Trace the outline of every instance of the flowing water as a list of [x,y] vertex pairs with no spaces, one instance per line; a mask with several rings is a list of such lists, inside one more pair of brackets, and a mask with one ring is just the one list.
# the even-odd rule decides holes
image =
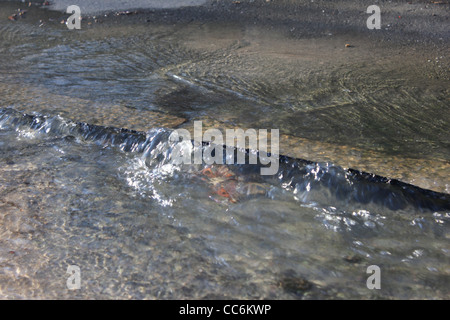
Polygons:
[[[392,49],[388,60],[376,42],[354,36],[353,41],[361,44],[359,51],[342,46],[345,36],[319,32],[317,40],[309,35],[296,39],[243,24],[220,22],[156,23],[144,15],[101,16],[84,21],[84,29],[73,32],[60,23],[63,15],[31,7],[24,18],[11,22],[6,18],[20,5],[2,2],[0,18],[0,298],[116,298],[149,299],[230,298],[241,299],[408,298],[449,299],[450,237],[448,72],[442,68],[449,60],[437,46],[431,61],[418,65],[415,60],[428,57],[411,53],[412,62],[405,61],[400,49]],[[260,165],[178,165],[171,157],[177,144],[168,139],[174,127],[190,128],[193,120],[202,120],[218,127],[277,128],[297,146],[307,140],[316,148],[306,157],[302,148],[280,158],[280,169],[275,176],[260,176]],[[68,265],[81,267],[81,289],[72,291],[66,287]],[[382,290],[369,290],[366,285],[369,265],[380,266]],[[357,164],[352,170],[339,164]],[[407,184],[411,182],[434,191]],[[360,171],[372,167],[370,174]]]

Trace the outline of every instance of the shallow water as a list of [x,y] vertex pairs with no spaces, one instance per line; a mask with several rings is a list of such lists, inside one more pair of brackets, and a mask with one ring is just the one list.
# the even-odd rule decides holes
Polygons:
[[[280,129],[285,135],[317,141],[320,155],[327,143],[355,147],[361,150],[399,157],[399,172],[404,158],[426,159],[433,163],[448,163],[448,115],[445,111],[448,88],[444,79],[431,79],[424,85],[417,72],[427,70],[435,77],[441,76],[439,57],[430,65],[404,69],[409,63],[398,65],[400,57],[371,64],[363,54],[376,46],[343,53],[339,35],[324,41],[290,40],[244,25],[134,23],[114,17],[72,33],[59,23],[61,15],[31,8],[26,19],[0,24],[1,31],[0,188],[0,296],[4,298],[236,298],[308,299],[323,298],[448,298],[450,218],[449,194],[432,192],[380,177],[345,169],[330,162],[314,162],[283,157],[278,176],[260,177],[257,166],[230,165],[223,169],[201,165],[174,165],[170,158],[174,145],[167,140],[170,130],[184,122],[187,128],[194,119],[212,119],[231,126]],[[366,267],[378,264],[382,272],[382,290],[368,290]],[[69,291],[66,286],[68,265],[78,265],[82,273],[81,290]],[[446,192],[448,173],[436,165],[425,169],[429,179],[438,181],[437,190]],[[2,4],[2,17],[18,5]],[[209,175],[207,169],[218,172],[219,183]]]
[[[1,110],[2,209],[2,296],[9,297],[165,298],[358,298],[362,297],[405,298],[443,298],[447,295],[449,218],[449,196],[428,194],[424,191],[396,187],[374,178],[367,180],[331,165],[285,159],[277,176],[263,179],[248,165],[230,165],[228,170],[233,176],[240,184],[258,185],[264,193],[241,193],[237,203],[221,196],[209,176],[203,173],[204,165],[174,165],[170,157],[174,145],[167,140],[167,130],[153,130],[143,134],[73,123],[58,117],[25,117],[11,110]],[[366,268],[374,263],[383,269],[383,291],[372,292],[365,287]],[[82,290],[73,294],[65,288],[65,272],[68,265],[78,265],[82,271]],[[294,286],[300,280],[306,279],[311,286]]]

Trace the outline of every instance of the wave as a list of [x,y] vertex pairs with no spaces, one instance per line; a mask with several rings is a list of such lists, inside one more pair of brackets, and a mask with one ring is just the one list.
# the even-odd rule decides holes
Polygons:
[[[297,199],[303,202],[325,201],[331,204],[335,201],[346,203],[368,204],[372,203],[393,210],[406,209],[409,205],[420,210],[442,211],[450,209],[450,195],[420,188],[394,179],[390,179],[373,174],[351,169],[345,169],[330,163],[319,163],[302,159],[296,159],[279,155],[279,170],[275,176],[263,176],[259,175],[262,164],[237,164],[227,165],[234,176],[244,177],[248,181],[256,181],[280,187],[293,193]],[[175,147],[182,142],[173,142],[169,138],[173,130],[165,128],[154,128],[146,132],[142,132],[121,128],[107,127],[72,121],[59,116],[35,115],[21,113],[11,108],[1,108],[0,113],[0,129],[20,131],[29,130],[35,135],[73,137],[77,140],[90,142],[119,149],[123,152],[140,154],[146,165],[153,170],[157,170],[168,164],[174,164],[173,156]],[[207,148],[210,144],[205,142],[200,146],[196,146],[193,141],[187,150],[194,153],[197,148]],[[235,153],[244,152],[248,158],[250,151],[235,148]],[[203,170],[209,165],[203,164],[199,170]],[[176,165],[181,170],[181,165]]]

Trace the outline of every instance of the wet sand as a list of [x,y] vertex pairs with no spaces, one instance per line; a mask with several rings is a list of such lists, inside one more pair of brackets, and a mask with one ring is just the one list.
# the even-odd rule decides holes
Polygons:
[[[337,33],[361,32],[366,36],[372,36],[366,26],[366,20],[371,15],[366,12],[368,6],[376,4],[380,7],[382,15],[381,29],[376,34],[382,34],[384,42],[397,36],[396,40],[408,42],[432,38],[448,40],[449,33],[448,29],[449,1],[429,1],[425,0],[415,1],[383,1],[376,3],[370,0],[356,1],[341,0],[337,1],[315,0],[242,0],[238,1],[218,0],[189,0],[167,1],[156,0],[146,1],[139,0],[96,2],[83,0],[78,2],[84,16],[91,16],[95,14],[125,11],[137,11],[143,13],[156,13],[151,15],[152,21],[215,21],[242,22],[251,23],[270,28],[278,28],[283,27],[291,32],[294,36],[317,35],[326,30]],[[71,2],[67,0],[56,0],[49,3],[48,9],[63,12]],[[165,11],[163,9],[175,9]]]

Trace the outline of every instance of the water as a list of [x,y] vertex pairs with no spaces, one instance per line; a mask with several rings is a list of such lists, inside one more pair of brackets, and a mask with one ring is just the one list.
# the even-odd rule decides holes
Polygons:
[[[335,166],[285,159],[278,176],[263,179],[246,165],[229,166],[228,173],[241,184],[257,184],[263,192],[241,194],[238,203],[220,195],[208,175],[203,173],[205,166],[174,165],[170,158],[173,143],[168,142],[167,130],[153,130],[144,135],[115,129],[76,124],[58,117],[25,117],[13,110],[3,110],[0,118],[2,139],[2,254],[3,270],[2,293],[5,297],[175,298],[353,298],[376,295],[365,288],[365,267],[373,264],[382,265],[386,287],[380,297],[417,297],[417,292],[424,298],[445,297],[448,254],[449,198],[408,187],[397,188],[374,178],[368,181]],[[83,271],[83,290],[74,294],[64,289],[64,275],[67,265],[79,265]],[[315,285],[308,290],[286,291],[282,284],[295,282],[295,279],[306,279]]]
[[[446,58],[433,59],[434,73],[427,64],[404,70],[407,61],[396,67],[400,59],[395,57],[372,66],[362,52],[311,51],[311,45],[329,49],[343,40],[337,36],[327,40],[279,40],[275,33],[266,35],[256,27],[207,23],[167,24],[113,17],[74,33],[59,23],[61,15],[30,8],[27,18],[13,23],[4,18],[18,4],[2,4],[1,36],[0,179],[0,297],[5,298],[101,298],[142,299],[231,298],[240,299],[409,298],[448,299],[449,279],[450,200],[448,194],[448,113],[443,112],[447,92],[446,79],[430,79],[425,87],[416,70],[428,70],[435,77],[443,74],[438,67]],[[278,128],[296,144],[310,138],[316,147],[308,158],[297,153],[297,158],[281,157],[279,174],[270,178],[259,175],[259,165],[175,165],[170,157],[175,144],[167,140],[172,128],[182,125],[188,129],[196,118],[223,127]],[[359,162],[383,171],[381,159],[387,159],[406,183],[410,173],[420,185],[431,179],[435,192],[372,174],[366,174],[337,165],[355,155]],[[371,265],[379,265],[382,271],[382,290],[368,290],[366,268]],[[82,273],[81,290],[69,291],[66,286],[68,265],[78,265]],[[327,153],[336,160],[321,162],[319,157],[333,146],[344,151]],[[341,53],[333,60],[327,59],[337,52]]]

